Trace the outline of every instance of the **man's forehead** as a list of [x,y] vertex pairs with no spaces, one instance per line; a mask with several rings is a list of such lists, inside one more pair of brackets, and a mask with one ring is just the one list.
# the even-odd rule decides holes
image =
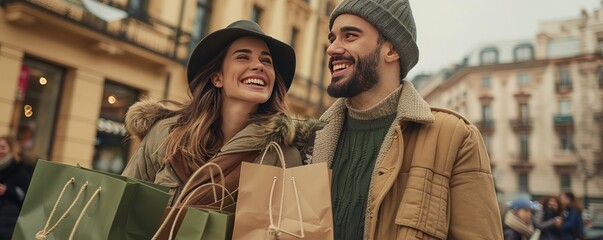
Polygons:
[[333,25],[331,29],[330,28],[331,32],[335,32],[347,30],[351,29],[348,27],[353,27],[363,31],[373,31],[377,32],[377,30],[372,24],[361,17],[353,14],[341,14],[334,20]]

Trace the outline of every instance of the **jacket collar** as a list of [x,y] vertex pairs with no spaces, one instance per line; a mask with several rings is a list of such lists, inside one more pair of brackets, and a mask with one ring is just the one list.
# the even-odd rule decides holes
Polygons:
[[[312,163],[326,162],[330,165],[336,149],[340,134],[347,112],[347,108],[345,102],[346,98],[340,98],[321,116],[320,120],[326,122],[325,127],[317,132],[315,140]],[[403,81],[401,85],[401,92],[396,113],[396,118],[393,124],[398,124],[405,121],[415,122],[421,124],[430,124],[434,122],[435,118],[431,112],[430,106],[418,93],[412,84],[407,81]]]

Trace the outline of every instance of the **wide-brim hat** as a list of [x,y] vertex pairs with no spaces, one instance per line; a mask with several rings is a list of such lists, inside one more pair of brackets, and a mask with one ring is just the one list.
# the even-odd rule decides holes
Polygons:
[[288,90],[293,80],[296,66],[296,61],[295,52],[293,48],[287,44],[271,37],[265,34],[257,23],[246,20],[239,20],[229,25],[225,28],[214,32],[202,39],[197,45],[193,51],[188,62],[187,69],[187,78],[191,91],[197,86],[193,86],[193,81],[196,75],[213,59],[225,48],[234,41],[239,38],[249,36],[257,37],[265,41],[270,51],[273,61],[273,65],[275,69],[283,78],[285,87]]

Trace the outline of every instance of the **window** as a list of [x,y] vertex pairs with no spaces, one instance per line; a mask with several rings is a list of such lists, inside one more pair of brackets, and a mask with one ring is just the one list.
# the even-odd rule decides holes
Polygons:
[[518,176],[518,188],[519,192],[523,193],[527,193],[529,192],[529,188],[528,183],[529,185],[528,178],[528,174],[526,173],[519,173]]
[[299,29],[295,27],[294,26],[291,30],[291,36],[290,43],[291,47],[295,49],[296,47],[297,40],[299,33]]
[[480,63],[483,64],[493,64],[498,63],[498,51],[496,48],[490,47],[492,48],[486,48],[481,51],[480,56]]
[[567,87],[571,86],[570,72],[568,67],[561,67],[559,70],[559,75],[560,79],[559,80],[559,84],[562,86]]
[[599,69],[599,86],[600,88],[603,87],[603,66],[600,66]]
[[95,169],[118,174],[122,172],[129,157],[128,151],[130,146],[126,141],[126,131],[124,123],[124,117],[127,110],[138,98],[139,93],[137,90],[108,81],[106,81],[101,103],[100,117],[97,121],[97,130],[94,155],[92,162]]
[[563,151],[572,151],[573,149],[573,142],[571,133],[568,131],[560,133],[560,149]]
[[521,133],[520,136],[520,160],[525,161],[527,161],[529,158],[529,135],[526,133]]
[[528,104],[521,104],[519,105],[520,111],[520,119],[522,123],[527,123],[529,120],[529,109]]
[[485,122],[490,122],[492,119],[491,113],[492,115],[491,109],[491,105],[487,104],[483,104],[485,105],[482,105],[482,120]]
[[128,11],[130,15],[141,20],[146,21],[148,20],[148,14],[149,0],[129,0],[128,3]]
[[488,153],[491,154],[492,148],[491,150],[492,144],[492,137],[489,135],[483,135],[484,144]]
[[15,102],[15,107],[17,116],[12,117],[18,122],[13,124],[12,132],[16,134],[19,143],[23,151],[29,155],[45,159],[50,159],[51,153],[51,145],[53,141],[53,137],[57,112],[59,104],[59,98],[65,72],[65,70],[57,66],[51,64],[26,57],[23,61],[23,63],[17,85],[17,98]]
[[329,72],[327,62],[328,64],[328,56],[326,53],[327,47],[326,45],[323,49],[322,53],[323,53],[321,62],[319,83],[320,91],[320,97],[319,104],[322,109],[325,105],[324,101],[325,89],[326,89],[324,85],[325,83],[325,78],[327,73]]
[[529,75],[527,73],[523,72],[522,72],[518,74],[518,85],[521,86],[527,86],[529,83]]
[[563,100],[559,101],[559,115],[568,116],[566,115],[571,115],[570,106],[570,100]]
[[560,184],[561,192],[570,192],[571,190],[571,176],[568,174],[561,174],[560,177]]
[[488,89],[491,88],[492,80],[491,82],[491,78],[490,76],[487,76],[483,77],[481,82],[482,88]]
[[254,5],[252,9],[251,20],[259,24],[262,18],[263,9],[256,5]]
[[192,51],[198,42],[208,33],[209,25],[209,21],[211,6],[211,0],[197,0],[197,6],[195,19],[194,26],[192,32],[192,38],[191,45],[189,49]]
[[515,61],[525,61],[532,60],[533,58],[534,50],[531,44],[521,44],[517,46],[516,46],[514,50],[514,57]]

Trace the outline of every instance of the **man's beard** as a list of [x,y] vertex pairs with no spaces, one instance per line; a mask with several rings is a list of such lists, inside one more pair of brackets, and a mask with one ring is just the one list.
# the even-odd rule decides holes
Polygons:
[[349,98],[355,97],[357,95],[370,89],[378,82],[379,76],[377,69],[378,61],[379,61],[380,45],[378,45],[373,51],[366,56],[358,59],[354,65],[354,71],[351,77],[346,81],[340,79],[344,77],[342,75],[333,79],[327,89],[328,94],[333,97],[338,98],[342,97]]

